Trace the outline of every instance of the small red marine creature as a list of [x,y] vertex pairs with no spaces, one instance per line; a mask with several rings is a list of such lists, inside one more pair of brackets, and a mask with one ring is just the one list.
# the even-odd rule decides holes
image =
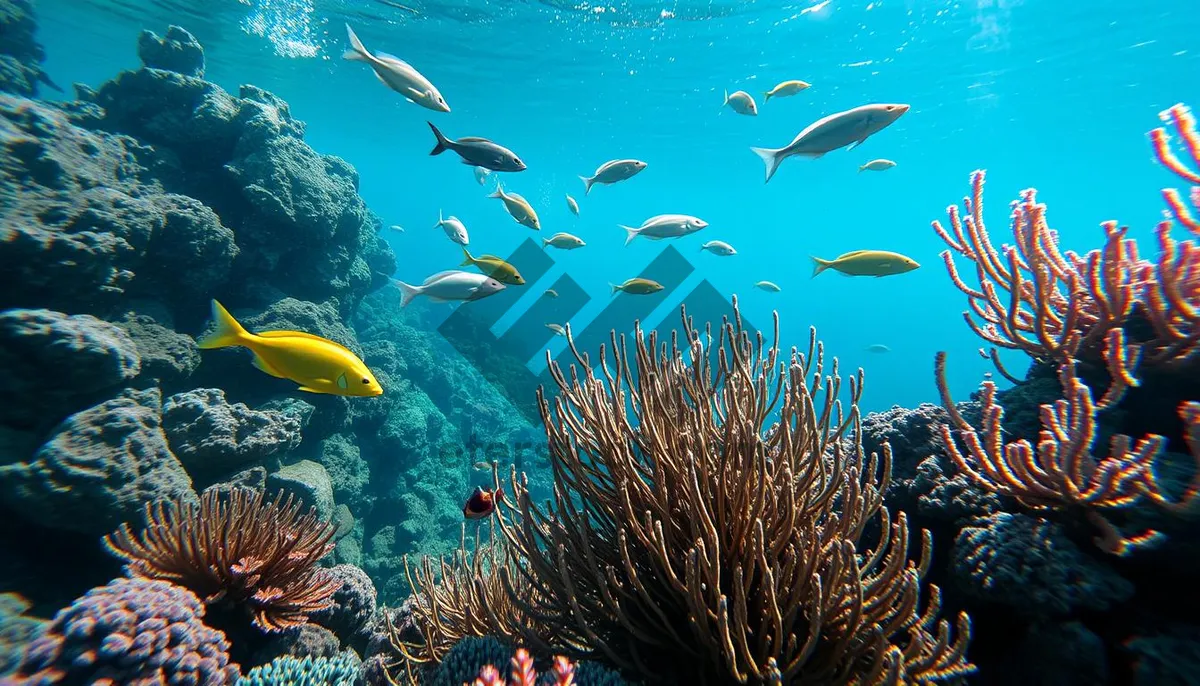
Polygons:
[[477,486],[463,507],[463,513],[465,518],[474,520],[486,518],[494,512],[497,502],[503,499],[503,492],[500,487],[494,490],[486,490]]

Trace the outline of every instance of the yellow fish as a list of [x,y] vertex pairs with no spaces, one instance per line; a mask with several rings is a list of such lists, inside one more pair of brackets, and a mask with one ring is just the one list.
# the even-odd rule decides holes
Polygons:
[[485,274],[502,283],[512,285],[524,285],[525,281],[515,267],[506,261],[494,255],[483,255],[477,258],[472,256],[467,249],[463,247],[464,259],[460,266],[466,266],[473,265],[479,268]]
[[614,295],[618,292],[623,292],[635,295],[649,295],[663,290],[665,288],[659,283],[652,280],[638,277],[640,278],[632,278],[619,285],[615,284],[610,284]]
[[533,230],[540,230],[540,222],[536,212],[527,200],[517,193],[506,193],[498,183],[496,190],[486,197],[501,199],[507,212],[519,223]]
[[244,329],[220,303],[213,299],[211,308],[216,329],[196,341],[201,350],[238,346],[248,348],[254,355],[253,366],[275,377],[288,379],[300,384],[299,390],[316,393],[346,396],[370,397],[382,395],[383,390],[369,369],[352,351],[330,340],[307,333],[292,331],[267,331],[255,334]]
[[846,253],[833,260],[828,260],[812,257],[814,265],[813,277],[830,268],[849,276],[869,276],[880,277],[904,273],[917,269],[920,265],[910,258],[894,252],[871,250],[859,250]]
[[794,95],[810,87],[810,84],[801,80],[788,80],[780,83],[774,87],[769,91],[764,92],[764,105],[772,97],[786,97]]

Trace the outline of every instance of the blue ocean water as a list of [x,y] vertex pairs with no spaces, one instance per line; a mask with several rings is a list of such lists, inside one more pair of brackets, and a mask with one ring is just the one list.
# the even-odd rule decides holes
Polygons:
[[[553,253],[557,268],[577,281],[592,299],[570,322],[578,331],[610,301],[608,284],[636,275],[665,245],[640,240],[625,248],[619,224],[637,225],[650,215],[679,212],[703,217],[711,226],[674,244],[697,267],[688,284],[707,279],[725,295],[738,294],[745,316],[763,328],[778,309],[784,342],[804,345],[811,325],[845,367],[863,366],[867,372],[866,411],[933,400],[932,354],[950,350],[952,389],[965,396],[992,365],[975,353],[980,343],[961,320],[965,299],[950,283],[938,254],[945,247],[928,226],[968,191],[967,175],[976,168],[988,169],[987,218],[994,234],[1005,235],[1007,204],[1022,188],[1037,186],[1064,245],[1083,252],[1101,244],[1100,221],[1117,218],[1146,242],[1162,208],[1157,189],[1171,180],[1154,162],[1144,133],[1158,124],[1157,112],[1200,91],[1200,16],[1191,0],[1067,3],[1032,0],[794,2],[779,0],[585,2],[439,1],[222,0],[204,3],[95,0],[43,0],[40,33],[55,80],[97,85],[120,69],[137,66],[134,38],[143,27],[183,24],[206,46],[209,79],[231,90],[250,82],[280,95],[308,126],[306,140],[318,150],[349,160],[361,174],[361,194],[386,225],[400,224],[405,234],[385,233],[399,257],[398,279],[413,281],[458,264],[461,252],[434,227],[439,210],[462,218],[472,235],[471,251],[507,256],[534,233],[514,223],[450,154],[431,158],[430,119],[451,136],[484,135],[518,151],[530,169],[504,177],[505,187],[528,197],[542,216],[543,236],[566,230],[589,242],[586,250]],[[820,116],[869,102],[900,102],[913,107],[901,120],[854,151],[838,150],[819,160],[789,159],[768,185],[750,146],[780,147]],[[414,106],[379,84],[364,65],[342,60],[348,21],[370,49],[398,54],[436,83],[454,111],[445,115]],[[810,254],[830,258],[857,248],[907,253],[923,266],[916,272],[883,279],[811,276]],[[619,156],[644,159],[649,169],[626,183],[596,189],[586,198],[578,177]],[[760,115],[746,118],[721,107],[723,91],[738,88],[756,95]],[[783,79],[804,79],[814,86],[795,97],[762,103],[760,93]],[[714,238],[732,243],[740,254],[729,259],[699,253],[698,245]],[[892,171],[859,174],[857,166],[879,156],[899,162]],[[673,317],[684,286],[648,318]],[[763,278],[783,287],[777,295],[751,288]],[[569,214],[564,195],[580,200],[581,217]],[[554,277],[528,287],[534,300]],[[883,355],[864,351],[872,343],[891,348]]]

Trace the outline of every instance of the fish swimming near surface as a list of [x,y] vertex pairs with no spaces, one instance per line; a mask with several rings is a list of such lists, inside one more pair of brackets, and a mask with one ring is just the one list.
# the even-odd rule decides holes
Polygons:
[[547,323],[545,326],[559,336],[566,336],[566,330],[563,326],[556,323]]
[[871,250],[859,250],[846,253],[833,260],[826,260],[813,256],[812,260],[814,264],[813,278],[829,268],[848,276],[867,276],[880,277],[901,274],[917,269],[920,265],[909,257],[894,252]]
[[568,233],[561,232],[555,234],[547,239],[543,239],[543,250],[547,247],[554,247],[565,250],[571,250],[587,246],[586,243],[578,237]]
[[637,277],[626,280],[623,284],[609,284],[614,295],[621,291],[632,295],[649,295],[663,290],[664,288],[660,283],[646,278]]
[[344,53],[343,59],[368,63],[380,81],[410,101],[429,109],[440,112],[451,112],[450,108],[436,87],[413,67],[399,58],[382,52],[373,54],[366,49],[348,23],[346,27],[351,48]]
[[213,349],[238,346],[248,348],[253,354],[253,366],[270,375],[300,383],[299,390],[314,393],[358,397],[370,397],[382,395],[383,390],[365,363],[354,353],[336,342],[304,332],[280,330],[251,333],[241,326],[217,300],[211,302],[215,330],[197,339],[198,348]]
[[812,85],[802,80],[787,80],[778,84],[769,91],[764,92],[764,104],[773,97],[787,97],[795,95],[810,87]]
[[779,285],[767,280],[763,280],[755,283],[755,287],[768,292],[777,293],[782,291]]
[[643,236],[652,240],[660,240],[670,238],[676,238],[692,234],[707,227],[707,222],[694,216],[677,214],[666,214],[655,216],[645,220],[641,226],[636,228],[623,225],[618,225],[628,233],[624,244],[629,245],[636,237]]
[[479,185],[484,185],[492,172],[488,169],[476,165],[473,169],[474,178]]
[[882,344],[870,344],[865,349],[867,352],[879,354],[890,352],[890,348],[886,345]]
[[735,112],[742,115],[753,116],[757,116],[757,107],[751,95],[744,91],[739,90],[731,94],[727,91],[725,91],[723,106],[727,106]]
[[469,244],[469,236],[465,226],[456,216],[444,217],[439,209],[439,219],[434,228],[442,228],[445,234],[455,243],[465,247]]
[[406,231],[405,230],[402,226],[398,225],[391,225],[389,229],[398,233],[403,233]]
[[537,213],[526,199],[517,193],[506,193],[498,183],[496,190],[487,197],[501,199],[508,213],[519,223],[534,230],[540,230],[540,223]]
[[477,137],[466,137],[454,140],[448,138],[431,122],[427,122],[435,136],[437,142],[429,155],[436,156],[449,149],[458,154],[464,164],[480,167],[493,171],[508,172],[519,172],[526,169],[526,165],[510,150],[485,138]]
[[508,262],[494,255],[483,255],[477,258],[472,256],[464,246],[463,250],[464,260],[460,266],[474,265],[484,273],[502,283],[509,285],[524,285],[525,281],[516,268]]
[[567,194],[566,196],[566,200],[568,208],[575,216],[579,216],[580,212],[579,207],[577,202],[571,195]]
[[434,302],[469,301],[479,300],[504,290],[506,286],[495,279],[485,274],[455,270],[446,270],[428,277],[420,286],[415,286],[396,280],[396,284],[401,290],[402,295],[401,306],[406,307],[416,297],[425,296]]
[[705,243],[700,247],[701,251],[706,251],[719,256],[731,256],[737,254],[735,249],[728,243],[718,240],[713,240]]
[[762,159],[766,168],[766,181],[770,181],[782,161],[792,156],[798,155],[816,159],[833,150],[848,146],[852,149],[874,134],[889,126],[910,109],[908,104],[870,104],[829,115],[811,124],[796,136],[794,140],[785,147],[776,149],[751,147],[752,151]]
[[885,159],[874,159],[862,165],[858,168],[858,172],[867,171],[883,171],[895,167],[896,163],[893,161]]
[[475,520],[485,518],[493,513],[497,502],[503,499],[503,490],[498,488],[494,491],[477,486],[464,504],[463,513],[466,519]]
[[647,167],[647,163],[636,159],[620,159],[607,162],[600,166],[591,177],[579,176],[585,185],[585,196],[589,193],[592,186],[596,184],[608,185],[629,179],[641,172]]

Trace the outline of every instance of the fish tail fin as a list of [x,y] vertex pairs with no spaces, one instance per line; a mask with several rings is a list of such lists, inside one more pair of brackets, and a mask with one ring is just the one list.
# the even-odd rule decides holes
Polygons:
[[627,232],[626,239],[624,245],[627,246],[636,238],[639,232],[639,229],[623,225],[619,225],[619,227]]
[[236,320],[215,298],[211,303],[212,311],[212,316],[215,326],[213,331],[200,337],[196,342],[198,347],[202,349],[211,349],[242,345],[251,335]]
[[347,22],[346,27],[351,48],[346,51],[343,55],[344,60],[371,62],[371,58],[370,54]]
[[727,89],[725,90],[724,91],[724,97],[722,107],[723,108],[728,105],[729,99],[729,94]]
[[503,194],[502,189],[498,182],[496,188],[487,196],[488,198],[503,199]]
[[589,193],[594,181],[592,177],[581,176],[579,177],[585,185],[585,195],[586,197]]
[[552,240],[544,238],[542,240],[543,247],[543,251],[545,251]]
[[611,294],[614,295],[623,289],[620,285],[610,283]]
[[866,169],[867,165],[863,164],[858,167],[858,173],[860,173]]
[[827,269],[833,264],[831,261],[812,256],[811,259],[813,263],[812,279]]
[[778,168],[782,160],[779,154],[782,149],[776,149],[752,147],[751,150],[764,162],[766,170],[765,182],[769,182]]
[[441,228],[444,224],[444,217],[442,209],[439,209],[439,218],[437,224],[432,228]]
[[763,101],[764,105],[767,103],[772,96],[772,94],[770,91],[767,91],[763,92]]
[[420,287],[413,286],[404,282],[395,279],[394,282],[401,290],[401,307],[405,307],[409,305],[416,296],[420,295],[422,291]]
[[459,266],[468,266],[474,264],[475,260],[470,254],[467,248],[463,246],[464,261]]
[[436,137],[436,144],[429,154],[433,156],[439,155],[447,149],[447,139],[433,123],[427,121],[427,123]]

